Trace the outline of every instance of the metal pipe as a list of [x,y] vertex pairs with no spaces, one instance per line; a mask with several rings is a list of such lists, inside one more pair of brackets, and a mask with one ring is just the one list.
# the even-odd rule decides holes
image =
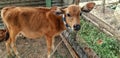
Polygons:
[[51,0],[46,0],[46,5],[47,7],[51,7],[52,5],[51,1],[52,2]]

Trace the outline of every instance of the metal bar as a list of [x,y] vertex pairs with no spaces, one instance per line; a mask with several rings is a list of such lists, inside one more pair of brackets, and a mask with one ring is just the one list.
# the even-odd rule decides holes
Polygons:
[[50,0],[46,0],[46,7],[51,7],[52,5],[52,1]]

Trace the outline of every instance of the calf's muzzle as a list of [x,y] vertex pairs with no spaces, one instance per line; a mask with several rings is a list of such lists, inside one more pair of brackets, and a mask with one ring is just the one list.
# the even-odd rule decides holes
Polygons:
[[80,24],[77,24],[73,26],[73,27],[75,31],[79,31],[81,27]]

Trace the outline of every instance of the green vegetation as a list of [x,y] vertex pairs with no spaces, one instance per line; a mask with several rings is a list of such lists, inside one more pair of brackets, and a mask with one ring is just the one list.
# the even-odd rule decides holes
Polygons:
[[[81,28],[80,33],[79,33],[82,38],[88,43],[90,48],[91,48],[97,53],[100,58],[120,58],[120,41],[118,41],[113,37],[109,36],[101,31],[96,27],[92,24],[82,19],[81,22]],[[97,41],[101,40],[102,44],[101,44]]]

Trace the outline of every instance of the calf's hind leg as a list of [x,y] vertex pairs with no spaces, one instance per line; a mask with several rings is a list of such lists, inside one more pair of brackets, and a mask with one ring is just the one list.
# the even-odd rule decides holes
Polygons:
[[[17,50],[16,43],[16,39],[18,32],[17,33],[18,30],[15,31],[13,28],[11,31],[10,29],[10,34],[11,44],[10,42],[11,46],[11,47],[16,57],[16,58],[20,58],[19,54]],[[13,32],[13,30],[14,30],[14,31]]]
[[12,58],[11,49],[10,45],[11,41],[10,37],[5,43],[6,45],[7,54],[7,58]]

